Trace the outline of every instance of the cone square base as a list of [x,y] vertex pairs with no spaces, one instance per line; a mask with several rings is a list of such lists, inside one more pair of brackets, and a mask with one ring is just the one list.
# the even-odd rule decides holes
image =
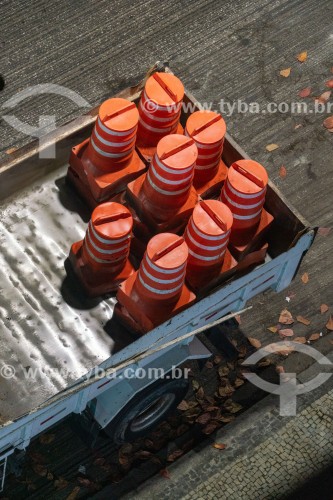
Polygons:
[[186,276],[186,282],[191,290],[196,293],[207,293],[212,287],[228,278],[234,271],[238,263],[227,249],[225,255],[223,262],[218,269],[213,272],[205,271],[204,267],[200,268],[192,269],[188,266]]
[[[137,274],[136,272],[120,285],[117,295],[118,307],[122,312],[120,320],[127,322],[130,329],[133,328],[133,322],[140,326],[140,331],[142,334],[147,332],[161,324],[190,305],[195,301],[196,297],[184,283],[181,294],[176,303],[164,305],[155,301],[143,300],[137,293],[134,286]],[[127,310],[125,315],[124,310]]]
[[108,201],[116,194],[126,189],[127,184],[135,179],[146,171],[146,166],[140,158],[135,150],[131,159],[125,167],[114,172],[105,172],[98,169],[88,160],[83,155],[89,143],[89,139],[87,139],[72,149],[69,161],[69,167],[67,175],[68,179],[74,186],[81,196],[92,209],[102,202]]
[[234,258],[239,261],[243,260],[246,255],[261,248],[265,242],[267,232],[271,226],[275,218],[263,208],[260,221],[254,234],[253,233],[249,235],[249,239],[247,244],[237,244],[237,239],[238,235],[234,235],[232,230],[228,247]]
[[215,198],[219,196],[223,185],[228,173],[228,168],[224,162],[220,160],[218,169],[216,173],[213,178],[206,182],[200,179],[196,179],[196,174],[193,181],[193,185],[197,192],[201,197],[203,199],[210,199]]
[[69,258],[73,271],[79,280],[86,294],[90,297],[96,297],[117,291],[121,283],[126,280],[136,272],[128,258],[122,271],[115,273],[108,270],[106,266],[101,267],[101,270],[93,269],[84,262],[82,258],[82,248],[83,240],[82,240],[73,244],[70,251]]
[[150,230],[155,234],[163,232],[168,232],[179,233],[183,232],[196,204],[200,197],[192,185],[189,196],[185,204],[176,211],[171,214],[166,212],[166,220],[159,220],[154,212],[154,209],[145,194],[142,188],[146,175],[145,173],[134,181],[128,184],[126,194],[129,203],[135,210],[140,220],[147,225]]
[[[157,146],[146,146],[142,144],[140,144],[140,140],[138,139],[136,144],[136,148],[139,155],[142,161],[148,166],[149,166],[156,151]],[[179,123],[175,132],[172,132],[176,134],[184,135],[184,129],[180,123]]]

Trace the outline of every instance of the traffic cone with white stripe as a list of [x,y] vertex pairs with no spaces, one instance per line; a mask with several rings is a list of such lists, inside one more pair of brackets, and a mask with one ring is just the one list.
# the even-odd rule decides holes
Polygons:
[[155,72],[147,81],[141,95],[138,107],[139,113],[139,121],[137,141],[137,146],[138,150],[146,162],[150,162],[156,150],[157,144],[165,135],[178,133],[183,135],[183,129],[179,123],[184,93],[184,87],[180,80],[172,74]]
[[194,139],[198,149],[198,156],[196,164],[193,185],[202,198],[206,199],[213,197],[217,197],[226,178],[228,169],[222,159],[223,144],[226,131],[226,125],[224,120],[220,114],[212,111],[206,111],[205,110],[195,112],[190,115],[186,123],[185,131],[185,135]]
[[99,296],[117,290],[119,284],[134,273],[134,269],[128,258],[129,257],[133,219],[128,209],[119,203],[110,202],[99,205],[93,212],[84,239],[73,244],[70,251],[69,260],[85,291],[90,296]]
[[106,101],[100,106],[99,113],[91,137],[73,148],[69,163],[68,178],[92,208],[98,204],[109,199],[116,194],[124,190],[129,182],[133,180],[144,172],[146,168],[135,150],[135,145],[139,115],[135,103],[121,98],[114,98]]
[[211,282],[224,273],[231,270],[237,263],[230,255],[227,249],[233,221],[233,217],[229,208],[224,204],[217,200],[208,200],[199,202],[194,209],[184,234],[184,238],[188,246],[189,254],[186,275],[186,279],[192,290],[198,291],[204,287],[207,288]]
[[127,186],[127,197],[129,202],[135,209],[140,219],[144,222],[155,232],[173,231],[178,232],[184,229],[194,207],[198,200],[198,195],[192,185],[195,164],[197,157],[197,148],[193,139],[177,134],[173,134],[165,137],[159,141],[156,152],[147,174],[143,175]]
[[223,186],[221,193],[221,201],[229,207],[233,215],[234,220],[230,238],[230,248],[236,258],[241,258],[251,251],[260,247],[264,242],[264,236],[273,221],[273,217],[264,209],[265,198],[268,181],[268,176],[264,167],[260,164],[252,160],[240,160],[233,163],[229,168],[227,178]]
[[188,251],[184,238],[170,233],[162,233],[153,237],[149,242],[143,259],[137,272],[122,283],[117,294],[118,303],[115,310],[118,319],[138,333],[143,333],[148,331],[162,323],[191,304],[195,300],[195,296],[186,286],[185,279]]

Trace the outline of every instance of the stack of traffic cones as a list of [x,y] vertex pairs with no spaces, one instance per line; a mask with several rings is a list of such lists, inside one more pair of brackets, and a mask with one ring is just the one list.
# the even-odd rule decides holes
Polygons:
[[85,291],[91,297],[103,295],[116,290],[121,282],[125,280],[135,272],[129,258],[131,235],[133,220],[129,211],[121,204],[110,202],[99,205],[93,212],[84,239],[73,244],[70,252],[69,259],[73,269]]
[[147,174],[143,175],[128,185],[127,196],[129,202],[135,209],[139,217],[151,229],[152,234],[165,231],[182,232],[198,200],[198,195],[192,184],[195,164],[197,157],[197,148],[193,139],[177,134],[173,134],[165,137],[159,141],[156,152]]
[[265,234],[273,221],[273,217],[263,208],[265,201],[265,197],[268,180],[268,176],[264,167],[258,163],[252,160],[239,160],[231,165],[228,171],[228,175],[221,192],[221,201],[229,207],[233,215],[234,222],[230,237],[230,249],[235,258],[239,260],[245,257],[248,253],[264,244]]
[[147,162],[151,161],[156,150],[156,146],[161,139],[167,135],[176,133],[183,134],[183,129],[179,123],[184,93],[184,88],[180,80],[172,74],[164,73],[154,73],[147,81],[141,95],[138,107],[140,115],[137,142],[137,147],[142,157]]
[[225,122],[221,115],[212,111],[198,111],[190,115],[186,123],[185,134],[194,140],[198,149],[198,155],[193,183],[194,187],[201,197],[205,199],[218,196],[224,181],[227,175],[228,168],[222,160],[222,153],[226,128]]
[[135,150],[135,146],[139,114],[135,104],[125,99],[115,98],[106,101],[100,106],[99,113],[91,137],[73,148],[69,161],[68,178],[88,204],[92,208],[104,201],[110,200],[114,195],[124,190],[128,183],[143,173],[147,169]]
[[196,206],[191,217],[184,234],[184,238],[189,248],[189,255],[186,275],[186,279],[191,289],[195,291],[208,287],[210,283],[222,274],[232,269],[237,263],[231,256],[227,249],[233,221],[232,213],[226,205],[217,200],[200,201]]
[[138,271],[121,284],[117,295],[118,303],[115,310],[118,318],[127,326],[138,333],[146,332],[162,323],[191,304],[195,299],[195,295],[185,286],[185,279],[188,251],[184,238],[170,233],[162,233],[155,236],[149,241],[145,254]]

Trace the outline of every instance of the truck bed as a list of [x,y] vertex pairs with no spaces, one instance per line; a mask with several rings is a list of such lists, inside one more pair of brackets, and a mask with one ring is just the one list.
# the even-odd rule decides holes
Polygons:
[[[26,413],[88,372],[133,340],[124,330],[115,338],[111,338],[102,326],[112,317],[115,301],[112,297],[102,302],[86,300],[67,278],[64,263],[71,244],[84,236],[86,223],[74,210],[82,208],[80,202],[66,186],[64,181],[67,165],[45,176],[43,183],[37,182],[1,207],[0,262],[0,281],[1,285],[0,314],[1,327],[0,346],[0,369],[9,364],[16,368],[15,378],[0,377],[0,423],[6,423]],[[37,371],[36,379],[27,376],[28,369]]]

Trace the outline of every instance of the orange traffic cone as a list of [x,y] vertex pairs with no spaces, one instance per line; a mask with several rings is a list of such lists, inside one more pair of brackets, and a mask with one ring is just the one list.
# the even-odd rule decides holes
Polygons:
[[233,221],[232,213],[226,205],[217,200],[208,200],[199,202],[194,209],[190,220],[184,233],[184,237],[189,249],[189,255],[186,274],[186,279],[191,289],[197,291],[204,287],[209,286],[210,282],[222,274],[228,271],[238,263],[228,254],[226,260],[225,258]]
[[85,292],[90,296],[99,296],[116,290],[121,282],[133,274],[135,270],[128,259],[130,248],[132,225],[133,227],[133,219],[128,209],[118,203],[110,202],[99,205],[93,212],[84,239],[73,244],[70,252],[69,259],[76,274],[80,280]]
[[186,123],[185,134],[194,139],[198,149],[198,156],[196,164],[193,185],[202,198],[208,198],[217,196],[219,194],[224,181],[227,175],[228,168],[221,159],[226,129],[226,125],[224,120],[220,114],[212,111],[198,111],[190,115]]
[[138,333],[143,333],[148,331],[162,323],[191,304],[195,300],[195,296],[184,284],[188,254],[188,248],[183,238],[171,233],[163,233],[155,236],[148,243],[145,255],[137,272],[122,283],[117,294],[118,303],[116,307],[116,316],[124,323]]
[[186,224],[198,199],[198,195],[192,185],[195,164],[197,157],[197,148],[193,140],[182,135],[173,134],[165,137],[158,143],[157,150],[147,174],[143,175],[128,185],[127,194],[130,203],[136,210],[141,220],[151,227],[154,232],[175,231],[182,231]]
[[156,150],[157,143],[166,135],[177,133],[183,134],[183,129],[179,123],[179,118],[181,113],[182,101],[184,94],[184,88],[180,80],[172,74],[166,73],[154,73],[146,82],[144,90],[142,91],[138,108],[140,117],[137,140],[137,147],[145,161],[150,162]]
[[133,180],[145,171],[145,167],[135,150],[135,144],[139,115],[135,104],[125,99],[115,98],[106,101],[100,106],[99,113],[91,137],[73,148],[70,157],[68,175],[69,179],[88,203],[90,207],[94,207],[101,202],[109,199],[117,193],[124,190],[128,182]]
[[221,201],[229,207],[233,215],[234,221],[230,238],[231,250],[236,258],[243,256],[255,247],[263,244],[263,236],[273,221],[273,217],[269,213],[263,209],[268,181],[268,176],[264,167],[258,163],[252,160],[239,160],[231,165],[228,171],[228,175],[221,192]]

